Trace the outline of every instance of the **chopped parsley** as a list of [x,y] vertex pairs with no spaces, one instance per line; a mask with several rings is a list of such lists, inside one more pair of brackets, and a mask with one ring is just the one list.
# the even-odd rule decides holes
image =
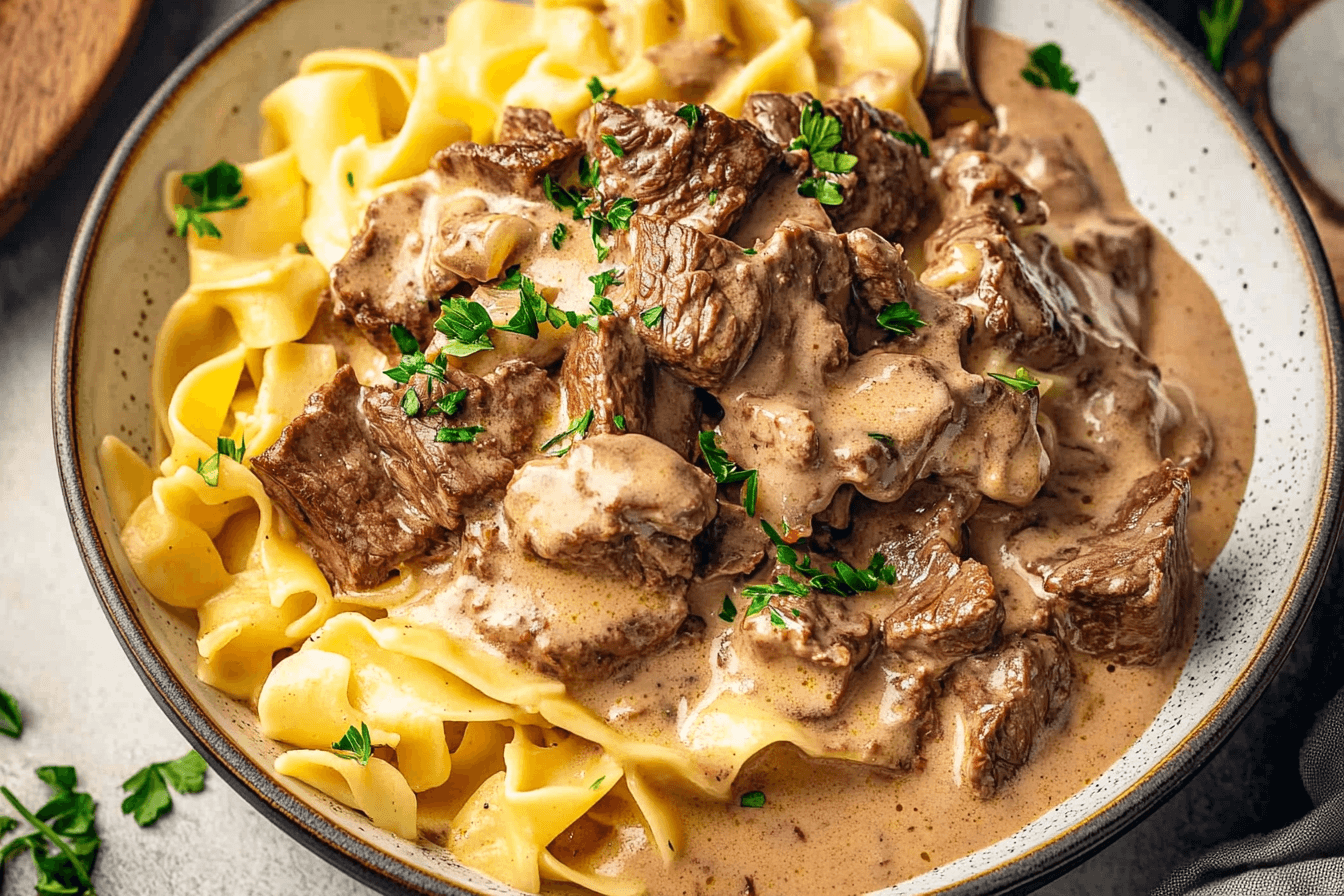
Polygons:
[[186,236],[188,227],[194,229],[198,236],[219,238],[221,234],[216,225],[204,216],[209,213],[240,208],[248,203],[248,197],[240,196],[243,175],[238,167],[222,160],[204,171],[183,174],[179,180],[192,194],[193,206],[174,204],[175,230],[178,237]]
[[600,179],[600,165],[596,159],[590,161],[587,155],[582,155],[579,161],[579,185],[586,189],[595,189]]
[[568,229],[564,223],[558,223],[550,235],[550,243],[554,249],[559,250],[562,246],[568,234]]
[[930,148],[928,142],[919,134],[913,131],[907,132],[901,131],[887,130],[888,135],[899,141],[903,142],[916,148],[924,158],[930,158]]
[[440,427],[436,433],[435,441],[439,443],[461,444],[474,442],[477,435],[486,431],[482,426],[475,425],[463,427]]
[[574,441],[585,436],[595,416],[594,410],[590,409],[580,417],[572,421],[568,428],[545,442],[539,449],[543,453],[566,438],[570,438],[570,445],[559,452],[554,456],[561,457],[567,454]]
[[1019,366],[1014,375],[1010,376],[1005,374],[991,372],[986,375],[1021,393],[1026,393],[1038,387],[1040,383],[1026,368]]
[[724,595],[722,607],[718,614],[719,618],[728,623],[732,623],[735,619],[737,614],[737,609],[735,605],[731,600],[729,596]]
[[1020,70],[1023,79],[1037,87],[1047,87],[1074,95],[1078,92],[1079,84],[1074,78],[1074,70],[1063,62],[1061,49],[1058,44],[1052,42],[1041,45],[1030,52],[1028,66]]
[[898,335],[912,335],[915,329],[928,325],[921,317],[918,311],[905,302],[890,303],[882,308],[877,315],[877,323],[885,329]]
[[662,304],[645,310],[639,315],[642,322],[650,329],[657,327],[661,324],[665,314],[665,308]]
[[719,197],[719,194],[717,190],[711,190],[708,196],[708,204],[712,206],[716,203]]
[[149,764],[122,784],[122,789],[130,792],[121,805],[123,814],[132,815],[139,827],[149,827],[173,809],[173,801],[169,785],[181,795],[200,793],[204,788],[204,778],[208,767],[200,755],[193,750],[181,758],[167,762]]
[[625,154],[625,150],[613,135],[607,134],[603,134],[600,138],[603,143],[611,152],[616,158],[624,158]]
[[750,516],[755,516],[758,484],[758,470],[744,470],[728,457],[725,451],[717,445],[717,437],[715,431],[702,431],[699,435],[699,443],[702,454],[716,482],[720,484],[728,484],[743,483],[742,506]]
[[440,413],[448,416],[452,416],[459,412],[465,403],[468,393],[468,389],[460,389],[449,393],[432,403],[430,413]]
[[221,456],[227,456],[241,464],[246,448],[244,439],[235,444],[233,438],[217,438],[217,451],[204,460],[198,460],[196,471],[210,487],[217,487],[219,483],[220,463]]
[[295,245],[295,251],[299,254],[308,255],[312,254],[310,247],[304,242],[300,242]]
[[765,794],[761,791],[757,790],[743,793],[740,799],[740,805],[745,808],[763,808],[766,803],[766,799]]
[[[34,830],[30,833],[14,838],[0,848],[0,867],[26,850],[32,858],[36,872],[36,891],[40,894],[70,894],[74,896],[96,896],[91,878],[101,841],[94,828],[96,804],[90,795],[76,790],[78,784],[75,768],[67,766],[47,766],[36,769],[36,774],[52,791],[47,803],[34,813],[23,805],[7,787],[0,786],[0,794]],[[0,816],[0,835],[15,830],[18,826],[14,820]]]
[[355,185],[354,176],[352,171],[347,171],[345,177],[347,183],[349,187],[353,189]]
[[592,275],[588,277],[594,288],[594,296],[604,296],[606,292],[610,287],[622,285],[623,282],[617,269],[609,269],[603,271],[596,275]]
[[362,766],[366,766],[372,755],[373,745],[367,724],[362,722],[358,730],[352,724],[341,739],[331,745],[331,750],[338,755],[355,761]]
[[699,107],[693,104],[685,104],[675,114],[686,123],[688,127],[695,129],[701,118],[701,113]]
[[616,414],[613,418],[613,422],[617,429],[622,432],[626,431],[626,420],[624,415]]
[[23,731],[23,722],[21,713],[16,699],[0,688],[0,733],[14,739],[18,739]]
[[595,791],[599,789],[602,784],[605,780],[605,774],[596,779],[590,786],[590,790]]
[[1231,35],[1237,26],[1243,5],[1243,0],[1214,0],[1212,10],[1198,9],[1200,24],[1206,36],[1206,55],[1216,71],[1222,71],[1224,66],[1224,54]]
[[802,577],[802,581],[787,574],[777,575],[774,583],[748,586],[742,592],[743,596],[753,598],[746,614],[751,615],[769,609],[771,616],[771,623],[780,626],[786,625],[784,619],[769,602],[771,597],[789,595],[804,598],[811,590],[841,596],[852,596],[862,592],[873,592],[884,584],[891,585],[895,583],[896,571],[881,553],[874,553],[867,567],[856,568],[840,560],[835,560],[829,573],[818,567],[804,551],[806,547],[805,541],[789,545],[768,522],[762,520],[762,527],[774,545],[778,562]]
[[613,98],[617,91],[616,88],[606,89],[597,76],[592,76],[586,83],[593,104]]
[[628,231],[631,219],[637,206],[636,201],[628,197],[619,197],[604,211],[595,211],[590,214],[591,236],[600,263],[604,262],[610,254],[610,248],[601,239],[602,228],[606,227],[620,231]]
[[423,404],[418,392],[410,382],[417,375],[423,375],[431,381],[446,381],[448,354],[442,352],[432,361],[427,360],[413,334],[403,326],[393,323],[390,327],[391,334],[402,355],[397,366],[383,372],[393,381],[408,386],[399,403],[402,410],[409,417],[416,417],[423,411]]
[[870,432],[866,434],[871,438],[886,445],[894,445],[894,440],[892,436],[886,434],[875,432]]
[[1015,193],[1010,196],[1010,198],[1018,214],[1022,214],[1026,209],[1026,203],[1024,198],[1020,193]]
[[743,254],[748,255],[756,255],[758,251],[754,248],[743,248]]
[[419,398],[418,394],[413,386],[409,386],[405,392],[400,402],[400,406],[407,417],[414,417],[418,416],[422,408],[422,404]]
[[443,353],[457,357],[466,357],[483,350],[491,350],[495,347],[487,335],[494,325],[487,309],[478,302],[454,295],[442,304],[440,316],[433,326],[449,338]]
[[835,151],[843,136],[842,124],[837,117],[825,114],[821,101],[813,99],[802,111],[800,119],[800,134],[788,145],[791,150],[803,149],[808,151],[813,165],[825,174],[804,179],[798,187],[799,194],[816,200],[824,205],[837,206],[843,202],[843,195],[837,185],[826,174],[839,175],[853,170],[857,163],[857,157],[847,153]]

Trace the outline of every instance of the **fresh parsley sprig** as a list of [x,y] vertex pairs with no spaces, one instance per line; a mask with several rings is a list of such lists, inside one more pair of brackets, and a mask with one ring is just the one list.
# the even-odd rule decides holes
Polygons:
[[591,235],[599,262],[605,262],[610,253],[610,248],[601,238],[603,227],[619,231],[629,231],[630,222],[638,203],[629,197],[620,197],[613,201],[606,211],[595,211],[590,214]]
[[493,350],[494,346],[488,336],[489,331],[495,326],[487,309],[478,302],[454,295],[442,304],[440,316],[434,324],[435,329],[449,338],[443,352],[456,357],[467,357],[480,351]]
[[568,437],[571,443],[553,456],[560,457],[565,456],[573,446],[575,440],[583,438],[587,433],[595,416],[594,410],[590,409],[581,416],[572,420],[567,428],[542,444],[540,451],[544,453],[557,444]]
[[988,373],[987,375],[1020,393],[1025,393],[1040,386],[1040,382],[1026,368],[1019,366],[1016,370],[1015,374],[1011,376],[993,372]]
[[747,615],[769,610],[772,624],[783,626],[787,622],[769,602],[772,597],[790,595],[803,598],[813,591],[842,596],[852,596],[862,592],[872,592],[884,585],[895,584],[896,572],[881,553],[874,553],[867,567],[857,568],[841,560],[832,561],[830,573],[816,565],[804,551],[807,545],[802,541],[790,544],[767,522],[762,520],[762,528],[775,546],[777,561],[802,577],[801,581],[787,574],[777,575],[774,583],[751,585],[743,589],[743,595],[752,599]]
[[616,88],[606,88],[598,77],[594,75],[586,82],[586,86],[590,95],[591,99],[594,104],[613,98],[617,92]]
[[740,800],[740,805],[745,808],[763,808],[766,803],[766,799],[765,795],[761,790],[747,792],[742,794]]
[[735,619],[737,615],[737,610],[736,606],[732,601],[729,596],[724,595],[722,606],[718,615],[723,621],[731,624]]
[[728,484],[743,483],[742,498],[742,506],[750,516],[755,516],[759,476],[757,470],[744,470],[728,457],[725,451],[717,445],[717,434],[712,431],[702,431],[698,437],[702,454],[716,482],[720,484]]
[[208,766],[194,749],[179,759],[161,763],[153,763],[141,769],[121,785],[123,789],[130,792],[121,805],[122,813],[132,815],[139,827],[148,827],[172,810],[173,802],[169,784],[181,795],[200,793],[204,788],[204,779]]
[[22,734],[24,725],[21,712],[17,700],[11,695],[0,688],[0,734],[17,740]]
[[922,319],[919,312],[905,301],[888,304],[882,308],[877,315],[877,323],[885,329],[898,335],[912,335],[915,329],[926,326],[927,322]]
[[373,746],[368,725],[362,722],[359,729],[351,725],[341,739],[331,745],[331,749],[336,755],[356,761],[360,766],[367,766],[368,762],[372,755]]
[[568,235],[568,228],[563,222],[557,224],[550,235],[550,243],[555,250],[559,251]]
[[486,431],[484,427],[476,425],[461,427],[440,427],[436,433],[435,441],[439,443],[458,444],[475,443],[476,436]]
[[679,108],[676,115],[684,121],[690,129],[694,129],[698,124],[701,119],[701,113],[699,107],[693,104],[687,104]]
[[[7,787],[0,786],[0,794],[34,830],[30,833],[13,839],[0,848],[0,866],[4,866],[9,860],[25,852],[31,855],[37,874],[36,889],[39,894],[70,894],[74,896],[96,896],[91,878],[101,841],[94,829],[96,805],[89,794],[76,791],[78,784],[75,769],[67,766],[47,766],[36,769],[36,776],[50,787],[52,797],[35,813],[23,805]],[[11,819],[5,819],[0,826],[11,831],[18,827]]]
[[219,483],[221,457],[227,456],[239,463],[243,461],[246,448],[245,439],[240,439],[236,444],[233,439],[219,437],[217,441],[217,451],[204,460],[198,460],[196,471],[203,479],[209,487],[217,487]]
[[1063,62],[1061,49],[1058,44],[1052,42],[1041,45],[1030,52],[1028,66],[1021,70],[1022,78],[1037,87],[1047,87],[1073,95],[1077,93],[1080,84],[1074,79],[1074,70]]
[[[857,163],[857,157],[851,154],[835,151],[843,136],[842,124],[837,117],[825,114],[824,108],[819,100],[814,99],[802,110],[800,120],[800,134],[788,145],[791,150],[803,149],[808,151],[813,165],[819,170],[827,174],[839,175],[853,170]],[[836,206],[843,202],[843,194],[833,180],[823,175],[805,178],[798,187],[799,194],[815,199],[824,205]]]
[[623,147],[614,135],[607,134],[603,134],[600,138],[602,142],[616,158],[624,158],[626,154]]
[[204,215],[209,213],[233,209],[246,205],[248,197],[240,195],[242,184],[242,173],[238,167],[226,161],[222,160],[204,171],[185,173],[180,178],[181,183],[187,187],[193,197],[193,205],[174,204],[175,230],[178,237],[185,236],[189,226],[195,230],[198,236],[219,238],[221,234],[216,225]]
[[639,314],[640,318],[647,328],[653,329],[657,327],[661,324],[665,314],[665,308],[662,304],[647,309]]
[[1237,26],[1243,5],[1243,0],[1215,0],[1210,10],[1199,9],[1199,20],[1206,37],[1206,55],[1215,69],[1221,72],[1224,67],[1224,57],[1227,45],[1233,32]]
[[924,158],[930,158],[930,148],[928,142],[919,134],[913,131],[907,132],[888,130],[887,134],[897,140],[903,142],[916,148]]

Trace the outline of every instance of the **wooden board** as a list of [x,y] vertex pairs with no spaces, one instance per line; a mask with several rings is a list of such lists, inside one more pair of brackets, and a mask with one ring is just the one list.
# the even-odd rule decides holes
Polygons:
[[19,221],[38,193],[68,160],[94,120],[98,107],[110,91],[138,37],[148,6],[148,0],[0,0],[0,237]]

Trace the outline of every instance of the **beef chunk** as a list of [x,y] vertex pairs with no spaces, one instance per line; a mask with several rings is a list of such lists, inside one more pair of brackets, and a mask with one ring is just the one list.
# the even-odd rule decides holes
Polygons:
[[686,460],[693,460],[699,451],[698,438],[701,430],[702,402],[695,389],[660,365],[650,365],[647,386],[647,406],[644,432],[671,448]]
[[501,113],[497,143],[534,144],[554,143],[565,140],[565,136],[555,124],[551,114],[547,110],[514,106],[506,106]]
[[519,471],[504,498],[504,512],[517,541],[539,557],[575,568],[616,574],[638,584],[646,584],[675,593],[683,592],[694,570],[695,551],[692,542],[717,514],[715,481],[655,440],[636,434],[623,435],[596,435],[580,440],[563,458],[547,457],[530,461]]
[[[644,347],[632,329],[630,319],[613,316],[604,316],[598,319],[596,331],[584,326],[576,331],[565,356],[559,377],[569,418],[576,418],[591,409],[595,413],[588,431],[593,434],[622,432],[646,433],[644,401],[646,385],[646,355]],[[617,426],[614,419],[618,415],[623,417],[623,426]]]
[[1160,469],[1136,482],[1112,520],[1095,536],[1085,538],[1053,557],[1027,566],[1042,575],[1045,590],[1054,597],[1049,604],[1056,633],[1073,648],[1115,663],[1155,664],[1181,640],[1194,607],[1197,578],[1190,552],[1186,523],[1189,498],[1189,472],[1167,460]]
[[[878,109],[859,97],[836,98],[823,104],[826,114],[840,119],[843,135],[838,149],[858,157],[853,171],[834,177],[844,195],[844,203],[826,208],[837,231],[843,232],[866,227],[890,239],[913,229],[931,192],[918,149],[892,136],[892,132],[910,132],[910,126],[896,113]],[[800,134],[801,111],[813,98],[807,94],[788,95],[764,93],[749,96],[743,108],[743,118],[757,125],[771,139],[785,148]],[[809,176],[824,176],[824,172],[811,166]]]
[[635,327],[650,353],[688,383],[706,388],[719,387],[739,371],[759,339],[770,285],[757,258],[745,255],[735,244],[662,218],[636,215],[632,220],[630,234],[632,261],[626,275],[624,290],[635,314],[660,306],[664,311],[658,327]]
[[1153,285],[1149,259],[1152,242],[1151,228],[1144,222],[1136,220],[1108,220],[1099,225],[1085,229],[1075,234],[1074,249],[1079,262],[1107,275],[1116,289],[1139,298],[1145,297]]
[[769,691],[771,703],[778,709],[801,718],[832,716],[838,711],[854,673],[871,653],[878,631],[870,615],[849,607],[845,599],[823,594],[805,596],[773,595],[767,608],[755,613],[747,613],[748,607],[740,607],[731,640],[738,659],[747,677],[755,680],[757,689]]
[[731,54],[732,44],[721,34],[702,40],[676,39],[659,44],[648,49],[645,54],[655,65],[663,79],[681,97],[702,96],[710,90],[732,66]]
[[728,578],[753,573],[763,562],[769,541],[759,523],[747,514],[741,506],[720,501],[718,514],[697,540],[702,553],[696,571],[697,579]]
[[[681,103],[654,100],[629,108],[608,100],[594,106],[579,124],[579,136],[586,142],[590,156],[599,160],[601,175],[599,189],[607,198],[628,197],[637,201],[637,213],[671,218],[704,233],[724,235],[780,166],[781,151],[754,127],[706,106],[700,106],[700,120],[693,129],[677,115]],[[621,149],[619,157],[603,140],[610,137]]]
[[[691,627],[681,579],[673,590],[633,586],[623,571],[596,572],[590,568],[570,568],[543,560],[515,541],[507,544],[494,527],[469,527],[458,560],[459,577],[440,600],[457,598],[461,611],[485,639],[509,656],[567,682],[611,677],[627,662],[670,643],[681,632]],[[634,441],[639,436],[598,436],[615,441]]]
[[[507,485],[514,472],[516,462],[529,447],[533,430],[554,392],[545,372],[526,361],[510,360],[483,378],[449,368],[446,383],[435,383],[427,390],[422,377],[400,389],[369,389],[365,396],[364,409],[372,436],[385,453],[385,466],[397,487],[438,524],[450,529],[458,528],[468,507]],[[405,390],[415,387],[425,409],[450,392],[466,389],[468,393],[463,409],[449,419],[439,414],[408,417],[400,405]],[[440,427],[486,427],[469,443],[438,442],[436,437]]]
[[459,275],[431,264],[428,257],[429,241],[421,231],[422,212],[434,189],[426,182],[418,180],[406,188],[395,190],[377,198],[367,207],[360,232],[356,235],[346,255],[330,271],[335,315],[358,326],[387,353],[397,350],[389,332],[391,323],[406,327],[424,344],[433,336],[433,324],[439,314],[439,298],[460,281]]
[[287,513],[308,542],[323,573],[333,582],[352,590],[380,585],[395,565],[422,554],[433,543],[449,538],[446,530],[400,491],[383,466],[381,449],[369,430],[363,410],[363,391],[350,366],[343,366],[334,379],[311,395],[303,412],[288,425],[278,440],[265,452],[253,459],[251,467],[273,500]]
[[957,665],[944,683],[954,702],[958,760],[953,772],[955,781],[981,799],[989,799],[1027,761],[1038,738],[1067,702],[1071,689],[1073,670],[1066,648],[1053,638],[1042,634],[1031,634],[1008,641],[996,652],[968,658]]
[[[583,152],[583,143],[560,136],[553,129],[529,136],[523,140],[482,145],[466,141],[453,144],[440,151],[434,157],[430,167],[440,172],[450,182],[494,193],[544,199],[543,180],[548,173],[557,182],[569,171]],[[515,115],[509,126],[512,135],[520,129],[522,117]],[[541,120],[535,116],[528,121],[534,126]]]
[[854,229],[844,237],[850,260],[854,294],[868,312],[875,314],[889,304],[910,301],[915,288],[913,275],[905,262],[903,248],[884,239],[869,229]]

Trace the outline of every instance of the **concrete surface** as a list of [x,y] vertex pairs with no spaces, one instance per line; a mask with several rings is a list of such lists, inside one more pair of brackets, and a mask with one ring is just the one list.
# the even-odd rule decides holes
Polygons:
[[[58,487],[51,437],[48,373],[56,297],[68,248],[88,194],[117,139],[151,92],[193,45],[244,3],[239,0],[157,1],[133,64],[69,169],[0,245],[0,686],[21,700],[28,728],[20,742],[0,738],[0,780],[32,804],[40,804],[46,789],[31,773],[40,764],[73,764],[99,804],[98,823],[104,842],[94,881],[103,896],[187,894],[310,894],[351,896],[373,892],[344,877],[279,832],[213,775],[202,795],[176,799],[177,809],[154,828],[142,831],[119,812],[120,783],[146,762],[180,756],[188,747],[145,692],[104,619],[74,548]],[[1339,686],[1344,668],[1338,648],[1344,629],[1339,590],[1329,585],[1294,654],[1248,720],[1202,772],[1172,800],[1112,846],[1040,891],[1051,896],[1130,894],[1146,891],[1171,869],[1216,841],[1274,828],[1304,812],[1309,803],[1297,776],[1296,752],[1315,712]],[[0,883],[2,896],[33,893],[30,862],[16,861]]]

